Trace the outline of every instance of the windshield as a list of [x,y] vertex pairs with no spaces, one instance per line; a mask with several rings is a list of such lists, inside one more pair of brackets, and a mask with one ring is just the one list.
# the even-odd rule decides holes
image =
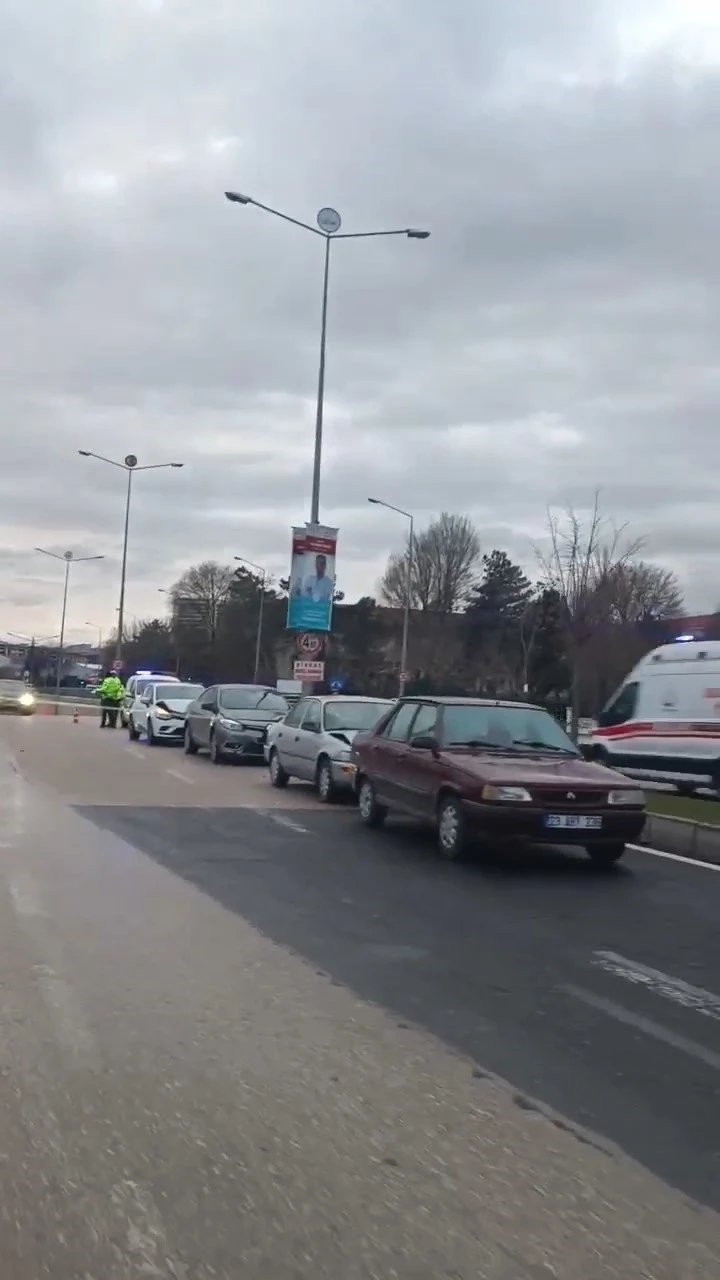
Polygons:
[[522,706],[481,706],[468,704],[444,705],[442,716],[442,737],[444,746],[470,745],[492,749],[542,749],[561,753],[578,754],[571,740],[550,714],[542,709]]
[[221,690],[219,697],[219,706],[226,710],[239,711],[256,711],[285,715],[289,708],[285,698],[272,690],[252,687],[239,687]]
[[332,732],[351,731],[363,731],[372,729],[393,704],[389,702],[356,702],[336,700],[325,704],[324,718],[326,731]]
[[203,690],[203,686],[177,683],[174,684],[157,686],[156,693],[156,701],[181,700],[193,700],[199,697]]

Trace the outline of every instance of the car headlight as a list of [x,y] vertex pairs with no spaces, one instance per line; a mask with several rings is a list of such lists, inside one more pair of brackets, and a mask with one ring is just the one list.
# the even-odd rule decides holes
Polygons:
[[532,798],[530,793],[526,788],[517,786],[487,784],[482,788],[481,795],[482,801],[521,803],[531,802]]
[[26,692],[20,696],[19,700],[19,704],[24,707],[28,707],[34,705],[35,701],[35,697],[32,693]]
[[231,730],[239,730],[244,728],[244,726],[238,722],[221,715],[217,715],[217,723],[223,728]]
[[645,803],[645,793],[639,789],[617,789],[609,792],[608,797],[608,805],[631,807],[644,807]]
[[155,708],[155,714],[158,719],[171,719],[171,713],[163,708]]

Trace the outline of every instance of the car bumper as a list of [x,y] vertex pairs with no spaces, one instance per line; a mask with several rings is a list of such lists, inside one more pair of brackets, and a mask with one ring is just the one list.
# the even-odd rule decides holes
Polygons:
[[185,721],[184,720],[158,721],[153,720],[152,725],[154,735],[158,740],[167,741],[184,741]]
[[334,785],[339,789],[353,789],[355,785],[356,775],[356,769],[355,765],[347,761],[331,761],[331,766],[333,781]]
[[37,708],[35,703],[27,708],[16,703],[14,704],[0,705],[0,714],[28,716],[34,714]]
[[217,732],[217,744],[221,751],[230,758],[244,758],[260,760],[267,759],[265,752],[265,732],[245,731],[239,731],[235,733]]
[[562,827],[548,827],[545,822],[548,810],[529,807],[484,804],[465,801],[464,811],[473,828],[478,834],[494,841],[570,845],[584,847],[610,843],[632,843],[641,836],[646,819],[645,811],[607,810],[585,815],[600,819],[601,824],[598,828]]

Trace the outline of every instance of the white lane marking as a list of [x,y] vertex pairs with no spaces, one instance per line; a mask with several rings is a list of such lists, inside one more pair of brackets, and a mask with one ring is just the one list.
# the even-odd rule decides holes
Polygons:
[[666,851],[662,851],[651,847],[633,844],[628,844],[627,848],[632,851],[647,854],[664,859],[670,860],[701,868],[709,871],[720,872],[720,863],[713,863]]
[[283,815],[278,814],[267,811],[257,810],[260,815],[269,819],[275,823],[297,834],[310,834],[308,829]]
[[70,984],[46,964],[33,965],[33,971],[40,993],[53,1021],[56,1036],[61,1047],[71,1055],[78,1066],[96,1068],[99,1064],[95,1038],[86,1024],[74,991]]
[[195,785],[196,779],[189,777],[187,774],[172,768],[167,768],[166,773],[172,777],[190,785]]
[[606,971],[635,985],[640,985],[663,997],[700,1014],[720,1021],[720,996],[706,989],[694,986],[683,980],[611,951],[594,951],[593,956],[593,963]]
[[562,985],[560,990],[622,1023],[629,1026],[694,1058],[712,1069],[720,1071],[720,1055],[692,1040],[671,1031],[650,1019],[634,1013],[619,1004],[573,984]]
[[47,914],[40,900],[38,885],[30,876],[18,876],[9,882],[8,888],[14,908],[18,916],[26,918],[35,917],[43,917]]

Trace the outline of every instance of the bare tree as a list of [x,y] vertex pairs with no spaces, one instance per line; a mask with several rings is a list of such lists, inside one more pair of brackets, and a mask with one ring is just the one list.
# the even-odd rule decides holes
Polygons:
[[220,610],[229,600],[236,577],[234,568],[212,561],[205,561],[188,569],[172,587],[173,613],[177,622],[182,624],[184,618],[193,621],[196,627],[201,627],[210,641],[214,641],[217,631]]
[[[444,615],[457,611],[469,598],[477,582],[480,544],[475,526],[467,516],[444,513],[426,529],[415,536],[410,577],[410,600],[412,608]],[[406,601],[410,550],[408,542],[403,553],[391,557],[379,587],[382,600],[391,607],[402,608]]]
[[549,549],[537,551],[546,584],[558,594],[562,609],[562,638],[571,677],[570,701],[572,738],[577,739],[583,658],[598,627],[611,621],[616,610],[615,585],[626,581],[629,568],[636,561],[643,539],[628,539],[626,526],[617,527],[601,513],[599,492],[595,492],[591,509],[585,519],[569,507],[561,518],[548,511],[547,524]]
[[608,602],[611,606],[614,619],[622,625],[635,625],[645,622],[677,617],[683,610],[683,594],[677,577],[673,572],[662,567],[642,560],[620,562],[609,568],[607,585],[608,591]]

